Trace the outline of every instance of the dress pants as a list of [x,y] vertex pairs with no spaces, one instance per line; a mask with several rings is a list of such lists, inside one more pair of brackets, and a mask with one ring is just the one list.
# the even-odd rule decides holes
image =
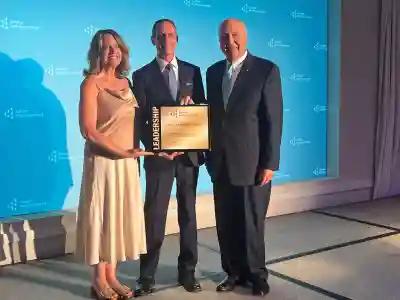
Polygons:
[[167,212],[174,178],[176,178],[178,213],[178,220],[180,231],[180,253],[178,259],[178,270],[180,274],[185,274],[185,272],[194,272],[198,261],[197,240],[196,203],[196,193],[199,168],[182,163],[180,159],[169,163],[168,167],[159,169],[150,167],[146,169],[146,190],[144,210],[145,218],[147,249],[147,254],[142,255],[140,259],[140,280],[154,280],[154,276],[159,262],[160,250],[164,240]]
[[222,268],[228,275],[245,277],[249,280],[256,279],[267,279],[268,273],[265,264],[265,254],[264,231],[265,219],[269,203],[271,190],[271,182],[263,186],[234,186],[230,182],[225,161],[224,162],[218,176],[214,182],[213,186],[214,190],[217,233],[220,247]]

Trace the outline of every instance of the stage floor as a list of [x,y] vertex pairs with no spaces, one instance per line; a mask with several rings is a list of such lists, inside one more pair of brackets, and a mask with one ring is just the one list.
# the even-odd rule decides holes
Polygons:
[[[263,299],[280,300],[348,299],[363,300],[400,300],[399,283],[400,279],[400,198],[376,201],[270,218],[266,222],[267,266],[270,272],[271,293]],[[72,256],[57,258],[0,268],[0,300],[41,300],[45,299],[58,300],[80,300],[89,298],[90,276],[90,268],[74,263]],[[215,286],[222,278],[215,228],[199,230],[199,263],[197,272],[203,286],[203,292],[196,294],[189,294],[176,285],[176,263],[179,247],[179,236],[175,235],[166,237],[157,276],[157,291],[150,299],[195,299],[220,300],[249,299],[250,290],[238,289],[231,293],[219,294],[215,292]],[[129,285],[133,285],[138,273],[138,262],[129,262],[121,265],[119,269],[120,280]]]

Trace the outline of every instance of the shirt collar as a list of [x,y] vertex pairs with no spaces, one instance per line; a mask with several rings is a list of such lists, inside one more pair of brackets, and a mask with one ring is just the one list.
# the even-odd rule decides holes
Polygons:
[[227,62],[228,68],[231,65],[233,69],[235,69],[240,65],[241,65],[246,58],[248,54],[248,53],[247,49],[246,52],[240,57],[235,61],[231,64],[228,60]]
[[172,61],[168,63],[168,62],[161,58],[160,59],[157,55],[156,59],[158,63],[161,70],[162,72],[168,64],[171,64],[173,67],[173,69],[177,69],[178,68],[178,64],[177,60],[175,56],[174,57]]

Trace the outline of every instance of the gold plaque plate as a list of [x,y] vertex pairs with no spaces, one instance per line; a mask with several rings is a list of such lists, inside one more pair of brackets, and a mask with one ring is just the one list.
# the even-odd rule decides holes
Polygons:
[[152,107],[152,150],[156,152],[159,151],[202,151],[210,149],[209,122],[209,107],[206,105],[186,105],[182,106],[172,106]]

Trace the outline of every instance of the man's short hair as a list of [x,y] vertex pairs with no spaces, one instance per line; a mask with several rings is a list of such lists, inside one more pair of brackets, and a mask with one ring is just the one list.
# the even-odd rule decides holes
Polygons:
[[152,37],[155,37],[156,36],[157,26],[162,23],[167,22],[171,24],[172,24],[176,31],[176,29],[177,29],[175,24],[171,19],[163,18],[165,19],[160,19],[156,21],[153,25],[152,30]]

